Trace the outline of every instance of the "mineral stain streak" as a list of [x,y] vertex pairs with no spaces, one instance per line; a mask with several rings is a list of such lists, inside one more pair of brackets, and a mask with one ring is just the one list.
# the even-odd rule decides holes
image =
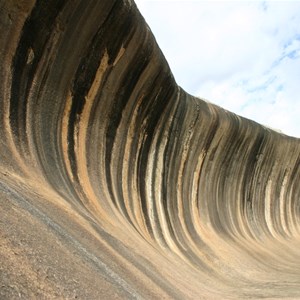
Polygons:
[[188,94],[176,84],[169,67],[154,38],[133,1],[118,0],[85,1],[81,0],[67,1],[0,1],[0,277],[0,299],[49,299],[170,299],[300,299],[300,184],[300,141],[269,129]]

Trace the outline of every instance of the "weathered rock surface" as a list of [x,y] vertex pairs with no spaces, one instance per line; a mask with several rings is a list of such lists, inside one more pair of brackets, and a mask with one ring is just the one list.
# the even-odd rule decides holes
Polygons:
[[177,86],[166,61],[133,1],[117,0],[86,1],[80,0],[24,1],[2,0],[0,4],[0,209],[0,299],[30,298],[133,299],[195,299],[300,298],[300,198],[300,141],[276,132],[189,95]]

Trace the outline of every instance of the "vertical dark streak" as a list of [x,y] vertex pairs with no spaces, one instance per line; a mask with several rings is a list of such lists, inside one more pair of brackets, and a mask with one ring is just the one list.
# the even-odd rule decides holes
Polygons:
[[66,2],[66,0],[60,0],[46,1],[38,0],[30,15],[25,22],[17,49],[13,58],[12,69],[12,80],[10,106],[10,123],[12,130],[20,140],[26,140],[25,130],[26,126],[26,109],[30,87],[40,59],[45,49],[45,46],[50,35],[56,25],[56,19]]

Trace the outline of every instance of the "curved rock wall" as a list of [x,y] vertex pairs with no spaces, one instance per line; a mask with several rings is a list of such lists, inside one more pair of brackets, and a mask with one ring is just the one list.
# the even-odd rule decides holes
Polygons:
[[69,298],[98,299],[102,298],[193,299],[300,298],[300,256],[299,249],[300,141],[271,130],[190,95],[177,86],[166,61],[133,1],[127,0],[87,1],[79,0],[25,1],[0,1],[0,55],[1,59],[0,106],[0,294],[1,298]]

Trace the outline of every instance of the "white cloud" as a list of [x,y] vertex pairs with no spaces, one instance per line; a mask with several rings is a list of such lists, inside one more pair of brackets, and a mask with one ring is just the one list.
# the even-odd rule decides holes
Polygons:
[[281,130],[287,134],[300,137],[300,8],[300,2],[292,1],[166,1],[136,0],[138,6],[153,32],[170,65],[178,84],[190,93],[206,99],[236,113],[264,124]]

